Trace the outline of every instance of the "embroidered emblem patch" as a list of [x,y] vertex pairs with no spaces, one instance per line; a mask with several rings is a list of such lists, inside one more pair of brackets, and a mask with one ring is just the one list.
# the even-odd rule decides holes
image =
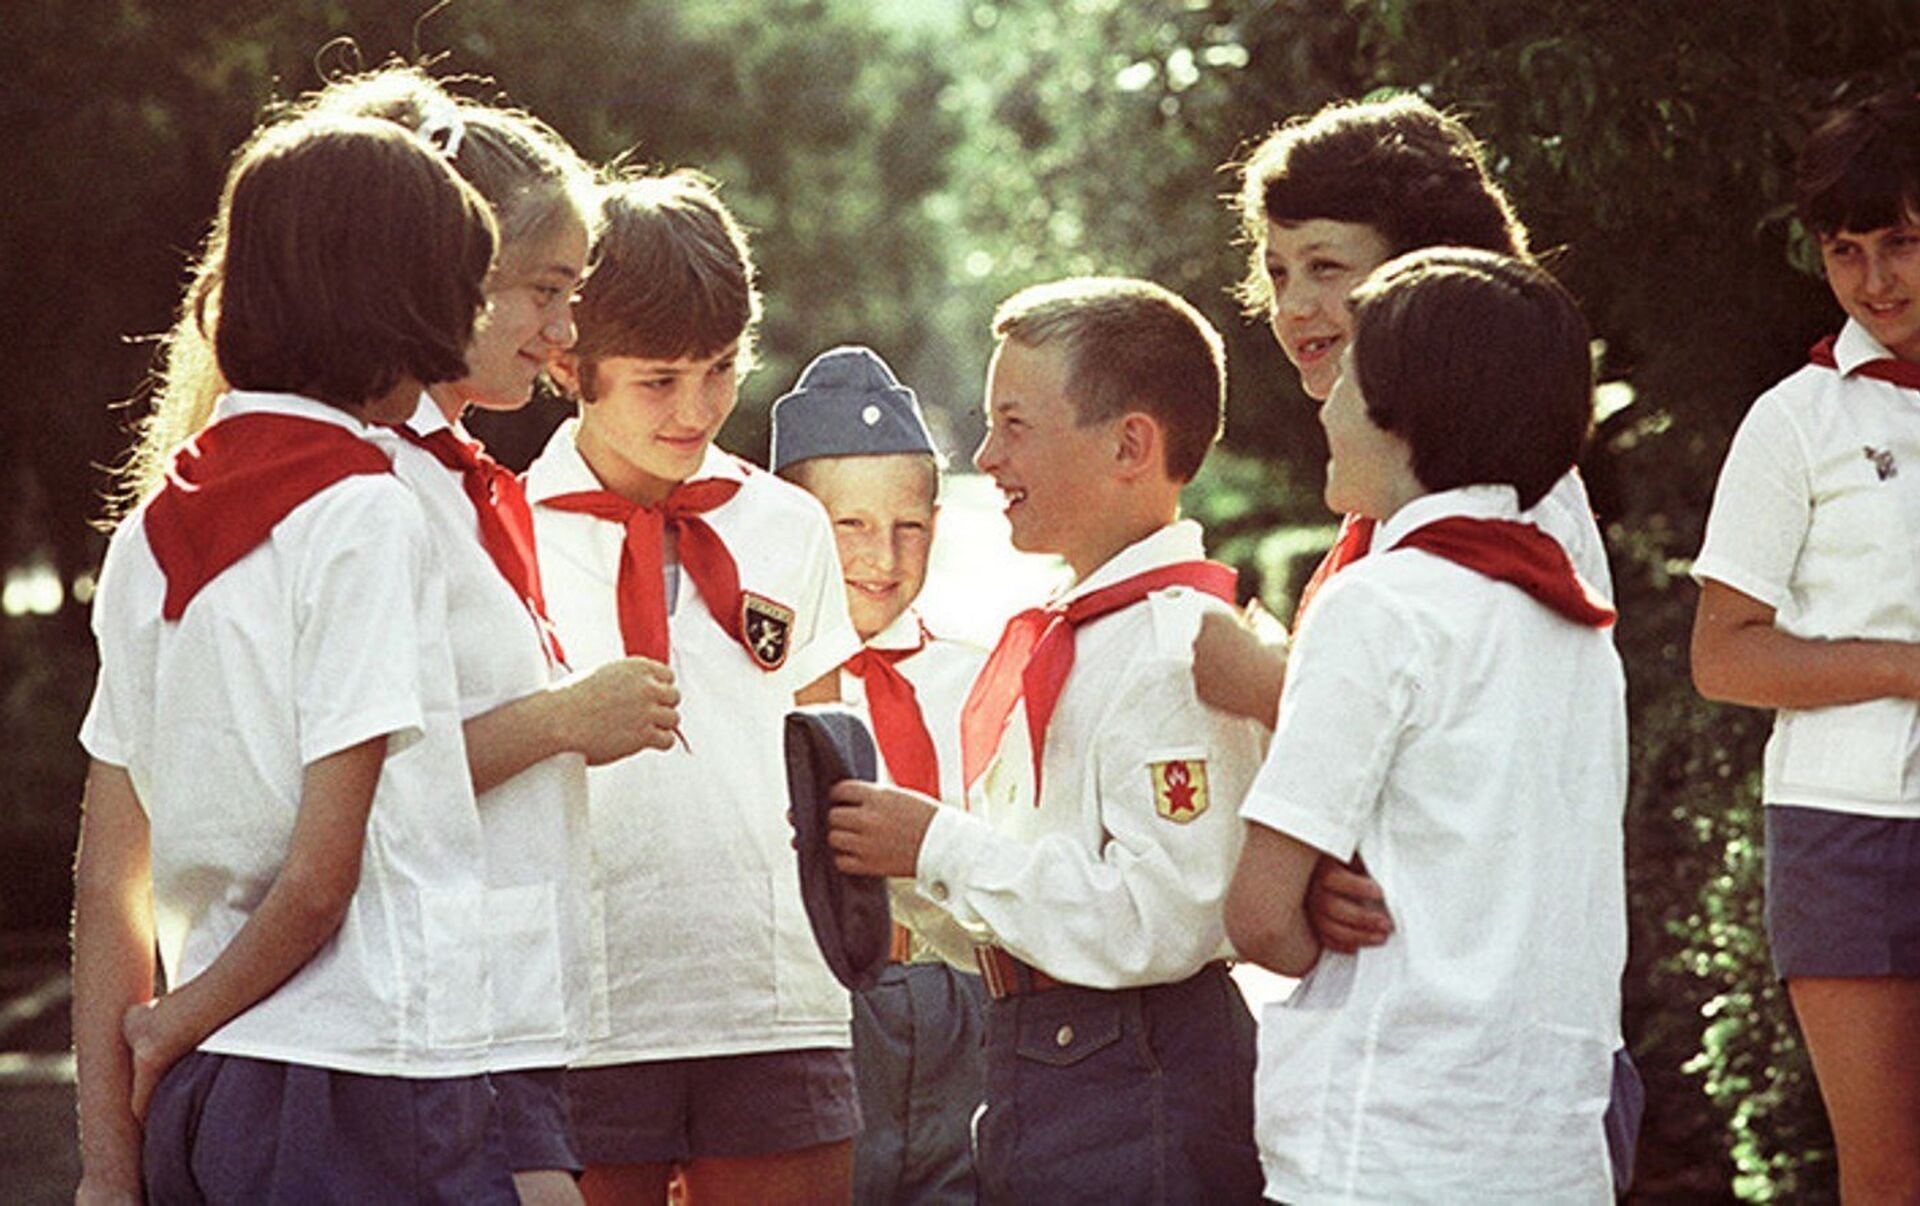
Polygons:
[[1205,759],[1184,759],[1149,763],[1156,811],[1163,818],[1178,823],[1189,822],[1205,812],[1210,804]]
[[795,616],[793,610],[764,597],[747,591],[741,591],[741,628],[744,646],[751,657],[763,670],[774,671],[783,665],[788,653],[791,630]]
[[1898,471],[1894,456],[1891,450],[1876,449],[1870,446],[1863,446],[1863,455],[1873,466],[1879,481],[1885,481],[1897,476]]

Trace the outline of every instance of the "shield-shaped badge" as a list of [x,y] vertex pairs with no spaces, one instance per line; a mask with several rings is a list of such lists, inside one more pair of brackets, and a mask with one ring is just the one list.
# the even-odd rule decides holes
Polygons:
[[763,670],[772,671],[780,668],[787,657],[794,614],[792,609],[749,591],[743,591],[741,597],[741,629],[744,646],[751,657]]
[[1150,762],[1149,767],[1157,812],[1162,818],[1178,823],[1189,822],[1206,812],[1210,803],[1206,765],[1204,758]]

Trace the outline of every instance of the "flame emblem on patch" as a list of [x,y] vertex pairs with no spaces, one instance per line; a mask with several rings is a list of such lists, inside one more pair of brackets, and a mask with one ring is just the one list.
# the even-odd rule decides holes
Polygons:
[[1210,802],[1205,759],[1175,759],[1149,763],[1156,811],[1163,818],[1176,823],[1187,823],[1206,812]]

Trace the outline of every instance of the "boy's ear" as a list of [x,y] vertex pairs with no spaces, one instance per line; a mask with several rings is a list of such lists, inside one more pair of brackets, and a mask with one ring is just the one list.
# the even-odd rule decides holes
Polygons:
[[578,356],[570,351],[562,351],[552,355],[547,364],[547,372],[557,386],[572,399],[583,400],[586,394],[581,387],[581,368]]
[[1159,422],[1146,412],[1133,411],[1122,416],[1116,426],[1116,468],[1122,481],[1133,481],[1152,473],[1164,472],[1164,433]]

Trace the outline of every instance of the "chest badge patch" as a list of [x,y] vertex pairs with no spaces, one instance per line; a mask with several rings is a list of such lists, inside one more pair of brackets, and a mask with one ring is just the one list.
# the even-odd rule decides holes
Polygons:
[[792,609],[749,591],[741,591],[741,632],[745,649],[760,668],[767,671],[777,670],[783,665],[787,657],[795,614]]
[[1187,823],[1206,812],[1210,802],[1205,759],[1181,759],[1148,763],[1152,784],[1156,811],[1160,817],[1176,823]]

